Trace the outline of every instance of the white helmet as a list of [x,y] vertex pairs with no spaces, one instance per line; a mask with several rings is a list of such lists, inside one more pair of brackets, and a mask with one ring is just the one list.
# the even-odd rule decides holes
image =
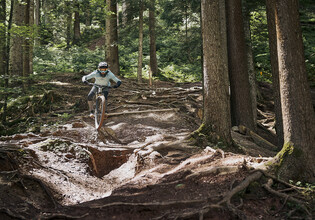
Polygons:
[[98,68],[104,67],[102,68],[108,68],[108,66],[107,62],[101,62],[98,64]]

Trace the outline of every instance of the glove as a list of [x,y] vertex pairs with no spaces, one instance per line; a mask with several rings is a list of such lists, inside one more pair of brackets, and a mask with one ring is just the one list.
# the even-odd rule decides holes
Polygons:
[[113,88],[117,88],[121,85],[121,81],[119,81],[116,83],[117,84],[113,86]]
[[82,82],[85,83],[86,81],[86,76],[83,76],[82,78]]

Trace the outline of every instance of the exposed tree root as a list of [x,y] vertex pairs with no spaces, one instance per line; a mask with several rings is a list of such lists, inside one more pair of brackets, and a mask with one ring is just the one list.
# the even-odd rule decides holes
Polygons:
[[[251,183],[259,180],[263,176],[270,177],[267,183],[262,185],[264,189],[265,189],[270,193],[286,200],[283,205],[283,207],[288,200],[295,203],[301,207],[307,215],[307,219],[312,219],[312,215],[305,205],[305,202],[290,196],[284,193],[275,190],[271,188],[274,178],[277,181],[286,185],[293,186],[290,184],[282,181],[270,175],[263,171],[259,170],[255,170],[255,172],[250,175],[243,181],[239,185],[234,188],[227,194],[226,194],[222,200],[215,204],[208,204],[202,207],[201,211],[196,212],[186,213],[176,217],[181,218],[188,218],[194,216],[199,215],[199,219],[204,219],[204,216],[212,209],[221,207],[225,204],[228,210],[240,219],[248,219],[245,213],[239,209],[242,206],[243,202],[238,206],[234,206],[231,202],[232,197],[238,193],[246,189]],[[215,173],[216,174],[220,172],[220,167],[216,167],[210,169],[207,171],[199,173],[195,173],[190,175],[186,177],[186,179],[194,177],[199,177],[201,176]],[[291,214],[296,211],[297,210],[292,210]]]
[[156,109],[148,110],[138,111],[126,112],[110,113],[109,112],[108,117],[115,116],[123,115],[134,114],[152,113],[161,112],[170,112],[175,111],[175,112],[179,111],[179,109],[173,108],[171,109]]
[[94,157],[92,153],[86,149],[83,148],[83,149],[90,157],[92,164],[92,168],[96,174],[97,176],[99,174],[96,164]]
[[126,143],[124,143],[117,138],[114,132],[114,130],[113,132],[110,128],[102,127],[98,130],[98,133],[100,136],[103,142],[106,143],[106,135],[108,138],[108,136],[117,143],[121,144],[122,145],[126,145]]
[[95,209],[100,209],[115,206],[144,206],[148,207],[153,206],[151,207],[160,206],[167,206],[178,205],[197,204],[205,203],[207,201],[205,200],[186,200],[182,201],[174,201],[166,202],[140,203],[135,203],[121,202],[117,202],[101,205],[93,206],[89,207]]
[[199,178],[205,176],[212,175],[225,174],[229,174],[234,173],[240,170],[238,166],[219,166],[217,167],[211,167],[208,169],[201,172],[196,172],[191,174],[185,177],[187,178],[184,179],[190,179],[198,177]]
[[28,175],[21,175],[21,178],[28,179],[29,179],[38,183],[42,188],[51,201],[54,205],[55,208],[59,206],[59,205],[54,198],[51,192],[47,187],[41,180]]
[[269,192],[277,196],[281,197],[285,199],[285,203],[287,201],[291,201],[299,205],[308,215],[309,219],[313,219],[312,218],[311,214],[305,206],[304,202],[288,195],[284,193],[279,192],[271,188],[271,187],[273,183],[273,179],[268,179],[267,183],[262,186]]
[[15,219],[20,219],[25,220],[28,219],[23,216],[18,214],[16,214],[9,209],[2,207],[0,207],[0,213],[5,213],[9,216]]
[[43,219],[47,220],[52,219],[81,219],[88,216],[89,214],[90,213],[83,214],[85,215],[75,216],[59,213],[41,213],[39,217],[38,215],[38,219]]

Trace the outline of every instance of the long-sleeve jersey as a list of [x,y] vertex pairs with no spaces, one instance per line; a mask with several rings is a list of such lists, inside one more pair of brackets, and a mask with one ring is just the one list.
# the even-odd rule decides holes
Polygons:
[[105,77],[102,77],[99,71],[97,70],[96,70],[91,73],[87,75],[82,77],[82,80],[83,82],[90,79],[95,78],[95,84],[105,86],[110,86],[110,80],[112,80],[117,83],[119,81],[120,81],[109,69],[108,72]]

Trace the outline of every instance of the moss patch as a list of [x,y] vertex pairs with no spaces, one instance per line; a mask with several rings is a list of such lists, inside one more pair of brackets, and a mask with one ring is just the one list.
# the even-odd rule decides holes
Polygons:
[[303,151],[297,147],[291,142],[286,142],[283,146],[282,150],[276,155],[273,161],[267,163],[266,166],[270,168],[269,169],[276,173],[278,173],[280,169],[284,164],[286,160],[288,160],[289,157],[293,157],[295,161],[296,160],[297,160],[303,155]]
[[229,146],[230,148],[229,144],[215,132],[211,125],[208,126],[203,123],[202,123],[198,129],[192,133],[191,134],[189,137],[189,141],[198,146],[201,147],[209,146],[218,148],[223,149],[227,149]]

